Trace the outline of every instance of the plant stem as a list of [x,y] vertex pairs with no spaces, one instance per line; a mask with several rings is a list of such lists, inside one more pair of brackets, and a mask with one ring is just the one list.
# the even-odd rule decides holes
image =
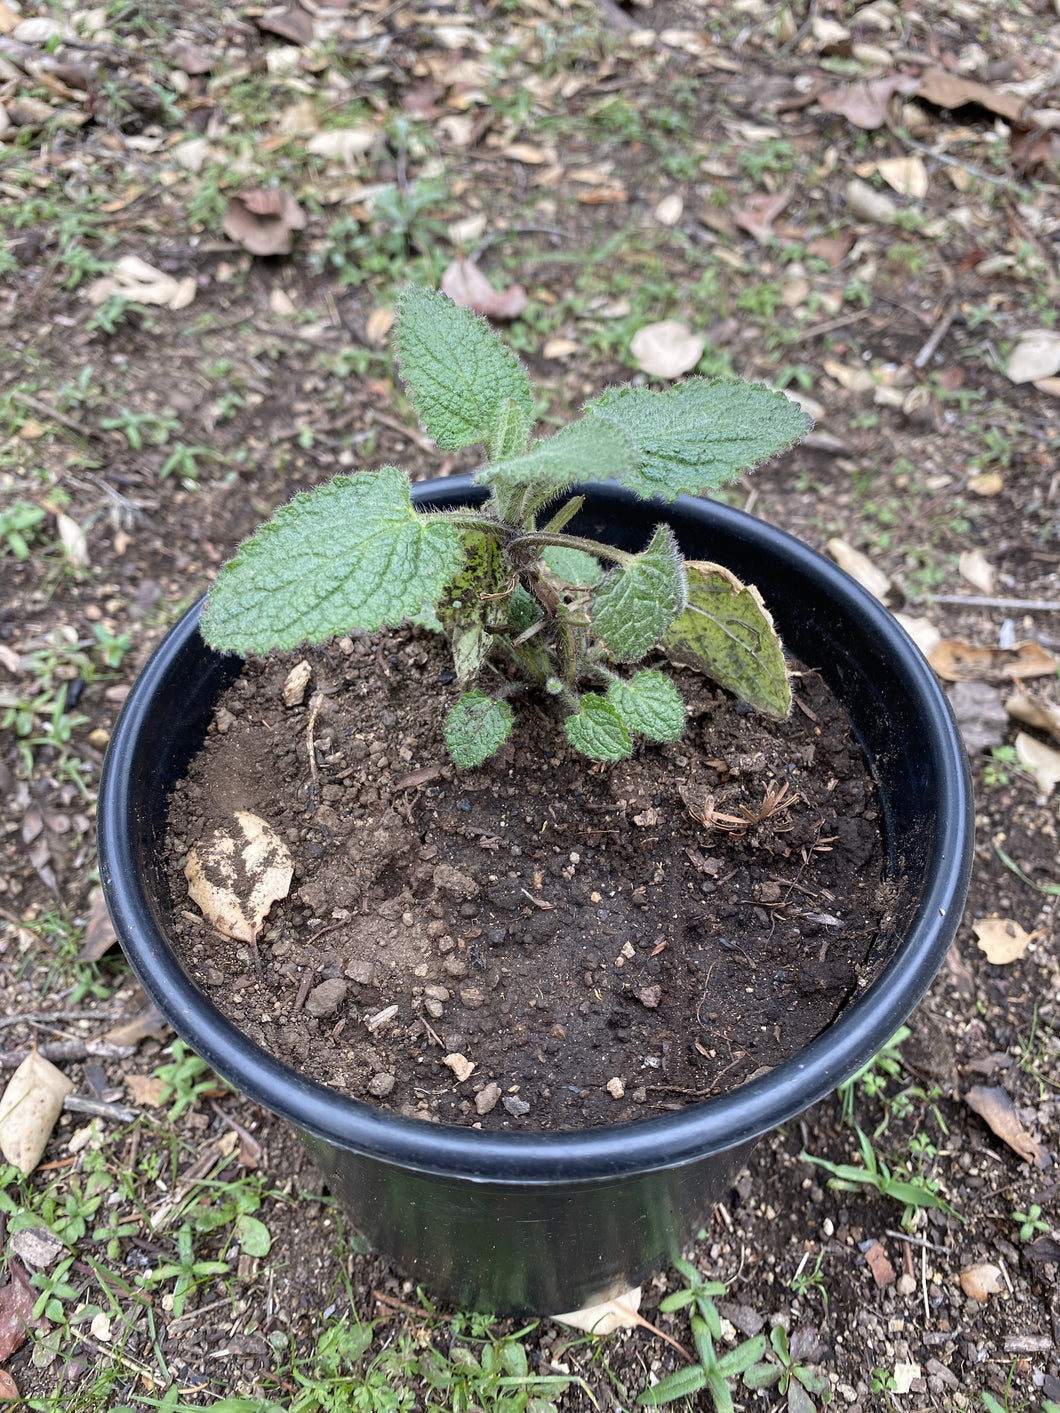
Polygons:
[[575,549],[596,557],[608,559],[618,564],[625,566],[632,564],[636,556],[606,544],[571,535],[541,531],[536,531],[515,537],[510,543],[509,548],[513,550],[528,546],[532,548],[554,546]]

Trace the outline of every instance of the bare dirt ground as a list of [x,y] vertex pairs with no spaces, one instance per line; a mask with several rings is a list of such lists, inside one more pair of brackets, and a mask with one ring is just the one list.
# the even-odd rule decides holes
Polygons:
[[[1042,1408],[1060,1401],[1060,1213],[1055,1176],[1060,1084],[1057,815],[1060,616],[1060,14],[1045,0],[714,5],[707,3],[368,3],[341,8],[108,3],[89,9],[0,0],[0,812],[0,974],[5,1067],[36,1040],[69,1076],[75,1092],[33,1177],[2,1169],[1,1394],[36,1408],[368,1409],[450,1407],[626,1408],[685,1357],[643,1326],[591,1343],[545,1319],[530,1331],[435,1310],[358,1247],[290,1135],[214,1081],[150,1016],[122,1034],[143,1000],[110,941],[95,889],[92,815],[104,748],[125,692],[166,628],[265,512],[335,472],[396,463],[421,476],[470,468],[466,455],[440,457],[399,399],[386,339],[394,293],[408,278],[438,283],[455,259],[468,258],[499,292],[523,285],[527,303],[502,327],[547,392],[546,427],[613,382],[657,374],[651,326],[675,319],[697,340],[684,371],[752,376],[805,398],[818,424],[805,445],[739,487],[736,500],[852,564],[907,619],[946,682],[966,731],[977,791],[977,862],[967,912],[948,962],[901,1041],[848,1093],[766,1139],[689,1254],[703,1278],[724,1282],[722,1346],[783,1325],[824,1380],[731,1390],[742,1407],[805,1409],[804,1399],[855,1409]],[[643,1316],[691,1351],[687,1311],[657,1310],[685,1278],[669,1270],[644,1291]],[[844,1189],[804,1155],[862,1170]],[[916,1185],[912,1205],[887,1194],[894,1181]]]

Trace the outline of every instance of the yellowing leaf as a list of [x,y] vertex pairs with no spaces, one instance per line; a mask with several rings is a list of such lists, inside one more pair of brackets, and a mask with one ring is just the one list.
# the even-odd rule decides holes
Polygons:
[[1017,923],[996,917],[978,919],[972,925],[978,941],[978,945],[992,964],[1006,964],[1022,957],[1032,936]]
[[1060,781],[1060,752],[1025,733],[1021,732],[1016,736],[1015,749],[1020,763],[1034,775],[1039,789],[1043,795],[1048,796]]
[[7,1161],[27,1175],[35,1169],[41,1158],[66,1097],[75,1087],[65,1074],[34,1050],[16,1069],[6,1087],[0,1103],[0,1150]]
[[236,811],[233,826],[222,826],[189,853],[185,871],[192,900],[198,904],[208,922],[223,934],[234,939],[253,942],[273,902],[288,896],[293,873],[293,862],[285,845],[265,821],[245,811]]

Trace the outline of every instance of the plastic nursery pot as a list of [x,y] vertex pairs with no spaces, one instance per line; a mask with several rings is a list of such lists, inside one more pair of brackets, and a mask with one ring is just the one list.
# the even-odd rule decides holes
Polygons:
[[[366,1105],[299,1075],[242,1035],[191,982],[171,945],[162,857],[168,792],[202,742],[213,706],[241,664],[206,648],[198,632],[198,606],[188,611],[159,648],[130,692],[109,747],[98,801],[101,879],[119,940],[145,989],[184,1040],[237,1089],[293,1125],[365,1240],[434,1295],[466,1308],[506,1313],[555,1313],[580,1307],[636,1284],[678,1252],[725,1191],[756,1139],[828,1094],[871,1058],[893,1034],[927,989],[957,928],[967,888],[973,843],[971,791],[964,748],[944,698],[920,652],[888,612],[836,566],[788,534],[735,510],[697,498],[647,506],[619,488],[599,483],[586,489],[585,505],[570,529],[634,551],[644,548],[656,523],[670,522],[686,557],[719,561],[759,587],[789,651],[820,670],[845,707],[874,773],[898,926],[877,942],[876,980],[807,1048],[754,1082],[667,1116],[577,1132],[488,1132],[409,1119]],[[417,506],[448,508],[482,499],[467,477],[414,486]]]

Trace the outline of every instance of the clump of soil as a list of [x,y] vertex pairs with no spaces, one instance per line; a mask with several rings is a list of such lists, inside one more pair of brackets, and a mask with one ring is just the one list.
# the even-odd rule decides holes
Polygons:
[[[602,767],[571,751],[547,702],[518,698],[515,740],[481,771],[458,772],[445,755],[439,723],[457,691],[442,640],[410,629],[349,639],[306,655],[312,676],[301,704],[285,706],[282,687],[298,656],[249,663],[219,704],[202,750],[172,797],[169,822],[170,883],[185,966],[226,1015],[280,1060],[350,1095],[421,1118],[493,1128],[579,1128],[648,1116],[746,1082],[805,1046],[861,985],[886,898],[872,784],[839,704],[812,670],[796,678],[797,707],[783,724],[760,718],[694,674],[678,674],[689,726],[674,746],[643,745],[629,761]],[[186,852],[237,810],[259,814],[287,841],[297,865],[290,896],[273,907],[256,947],[230,941],[208,928],[187,900]]]

